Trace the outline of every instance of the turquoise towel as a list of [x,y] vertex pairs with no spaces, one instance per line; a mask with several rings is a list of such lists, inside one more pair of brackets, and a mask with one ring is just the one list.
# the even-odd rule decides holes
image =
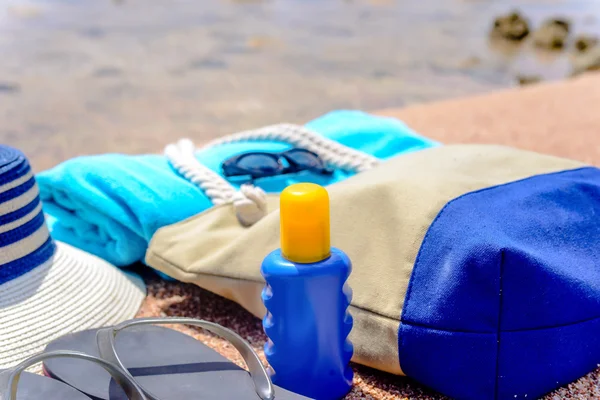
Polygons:
[[[138,155],[106,154],[71,159],[37,176],[41,197],[54,238],[94,254],[118,266],[126,266],[143,259],[151,236],[161,227],[178,222],[205,210],[212,206],[210,199],[196,186],[177,174],[162,155]],[[438,145],[433,141],[416,134],[400,121],[391,118],[377,117],[357,111],[335,111],[308,123],[307,127],[333,140],[381,159]],[[290,144],[274,141],[259,141],[227,144],[199,151],[197,157],[202,163],[214,171],[220,172],[220,163],[233,155],[252,150],[278,151],[290,148]],[[323,176],[306,171],[291,175],[260,179],[254,183],[268,192],[279,192],[289,184],[301,181],[327,185],[343,180],[352,175],[351,172],[338,170],[331,176]],[[233,185],[239,185],[245,182],[233,180]]]

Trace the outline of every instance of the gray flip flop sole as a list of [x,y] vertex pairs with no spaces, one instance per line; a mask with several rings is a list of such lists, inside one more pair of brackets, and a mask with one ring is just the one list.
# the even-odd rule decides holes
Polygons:
[[[157,326],[133,327],[119,333],[116,342],[117,353],[123,364],[135,378],[139,385],[162,400],[200,399],[247,400],[259,400],[249,373],[194,338],[174,330]],[[128,400],[124,393],[101,367],[74,359],[50,359],[44,362],[44,369],[47,375],[75,387],[95,400]],[[65,350],[78,351],[99,357],[95,329],[64,336],[52,342],[47,346],[46,351]],[[308,398],[275,386],[275,400],[300,400]]]
[[24,372],[21,375],[18,386],[17,396],[18,400],[38,400],[42,399],[47,400],[90,400],[90,398],[70,386],[52,379],[31,373]]

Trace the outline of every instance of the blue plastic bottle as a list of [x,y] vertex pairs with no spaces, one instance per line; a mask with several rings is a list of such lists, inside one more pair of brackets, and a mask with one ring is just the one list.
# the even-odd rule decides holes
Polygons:
[[348,312],[352,292],[346,282],[351,270],[350,260],[341,250],[330,247],[329,210],[328,192],[321,186],[313,184],[296,184],[285,189],[280,196],[281,240],[281,249],[275,250],[264,259],[261,271],[267,283],[261,296],[268,312],[263,320],[264,329],[269,339],[265,347],[265,354],[273,371],[272,380],[277,385],[316,400],[330,400],[342,398],[352,387],[353,372],[349,364],[354,350],[347,338],[352,328],[352,318]]

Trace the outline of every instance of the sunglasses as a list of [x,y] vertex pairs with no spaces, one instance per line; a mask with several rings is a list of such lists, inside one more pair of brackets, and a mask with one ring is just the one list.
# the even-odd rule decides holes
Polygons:
[[263,152],[250,152],[238,155],[228,159],[221,164],[222,171],[226,177],[245,176],[249,176],[253,179],[288,174],[307,170],[324,175],[333,175],[333,170],[326,167],[325,162],[316,154],[307,150],[298,148],[294,148],[286,151],[277,153]]

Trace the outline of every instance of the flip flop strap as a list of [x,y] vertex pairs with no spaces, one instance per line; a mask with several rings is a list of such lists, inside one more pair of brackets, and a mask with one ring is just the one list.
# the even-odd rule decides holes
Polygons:
[[[192,141],[188,139],[181,139],[176,143],[168,145],[165,149],[165,155],[173,167],[184,177],[201,188],[215,205],[230,203],[234,205],[237,218],[243,226],[251,226],[267,214],[267,198],[265,192],[260,188],[250,184],[242,185],[238,191],[225,179],[199,162],[195,155],[197,150]],[[268,140],[279,141],[314,152],[328,164],[340,169],[356,172],[362,172],[370,169],[380,164],[380,159],[327,138],[302,126],[290,124],[278,124],[257,129],[240,132],[214,140],[204,145],[203,149],[214,147],[229,143]]]
[[[242,356],[248,368],[255,387],[255,391],[261,400],[271,400],[275,398],[274,389],[266,369],[254,349],[240,336],[231,330],[215,323],[207,321],[189,318],[169,317],[164,318],[142,318],[129,320],[115,326],[100,329],[97,333],[97,340],[100,356],[106,360],[120,366],[127,375],[132,379],[134,379],[118,357],[115,344],[116,336],[120,331],[133,327],[143,325],[155,325],[182,324],[194,326],[202,328],[230,342]],[[160,400],[156,396],[144,389],[146,394],[150,400]]]
[[124,391],[130,400],[149,400],[136,383],[134,379],[123,370],[114,364],[100,358],[79,352],[62,350],[57,351],[42,353],[30,357],[11,369],[0,372],[0,400],[17,400],[17,389],[21,374],[26,369],[38,363],[51,358],[75,358],[93,362],[104,368]]

